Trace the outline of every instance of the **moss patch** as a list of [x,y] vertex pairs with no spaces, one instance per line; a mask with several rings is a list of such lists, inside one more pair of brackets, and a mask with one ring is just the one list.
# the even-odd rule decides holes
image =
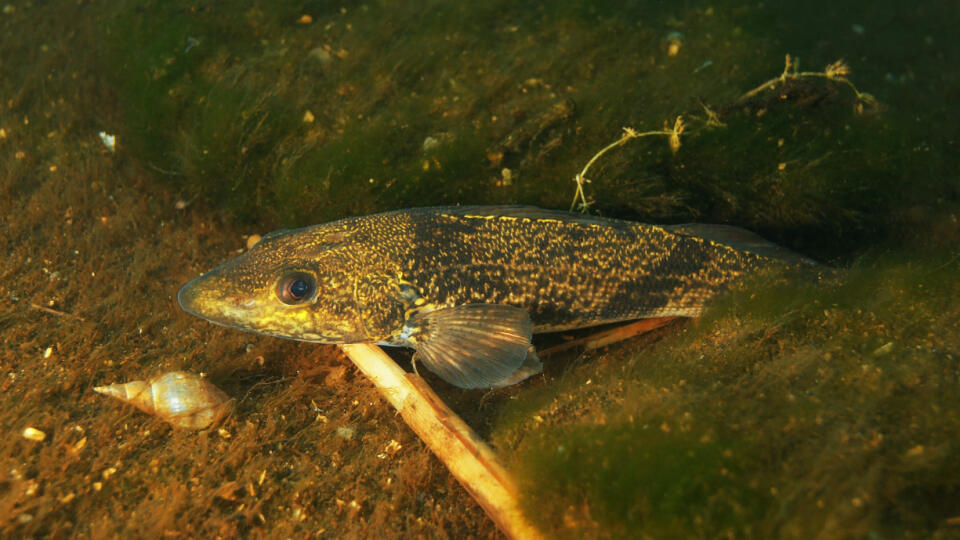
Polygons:
[[[940,122],[944,135],[955,128],[936,113],[913,115],[915,99],[904,87],[947,77],[939,67],[956,59],[932,58],[920,49],[947,37],[934,32],[918,38],[910,54],[881,47],[878,63],[850,60],[858,86],[877,95],[881,106],[858,115],[849,88],[822,79],[772,88],[744,104],[736,98],[779,72],[784,53],[791,53],[804,70],[817,70],[840,57],[864,52],[863,28],[887,28],[895,14],[888,9],[872,9],[852,28],[844,15],[814,8],[786,17],[765,6],[651,7],[641,3],[614,6],[571,1],[545,9],[528,9],[502,2],[468,8],[436,1],[419,13],[392,1],[335,9],[311,5],[196,6],[188,2],[112,3],[99,27],[107,45],[100,65],[113,83],[125,120],[122,140],[184,197],[227,210],[235,221],[291,226],[390,208],[437,204],[520,202],[555,208],[569,206],[573,174],[624,125],[648,131],[683,114],[689,125],[679,154],[659,142],[635,142],[607,156],[594,170],[588,191],[597,212],[652,221],[736,222],[822,258],[842,257],[869,238],[891,234],[908,205],[956,195],[937,162],[950,155],[940,136],[929,140],[927,125]],[[832,36],[831,47],[805,41],[798,31],[816,17],[817,27]],[[885,60],[909,63],[910,75],[877,73]],[[928,7],[910,16],[913,22],[946,15]],[[724,125],[710,124],[708,111],[717,114]]]
[[[752,281],[726,297],[707,318],[648,349],[625,344],[579,369],[580,376],[553,385],[554,399],[520,415],[507,414],[494,433],[500,445],[516,450],[515,469],[525,490],[528,515],[547,531],[563,537],[601,536],[628,537],[641,532],[653,536],[814,536],[836,529],[862,535],[947,533],[950,519],[960,514],[960,482],[952,458],[960,449],[954,435],[960,427],[960,348],[960,309],[956,256],[885,258],[860,261],[849,270],[827,272],[822,276],[770,276]],[[545,427],[531,427],[530,416],[540,419]]]

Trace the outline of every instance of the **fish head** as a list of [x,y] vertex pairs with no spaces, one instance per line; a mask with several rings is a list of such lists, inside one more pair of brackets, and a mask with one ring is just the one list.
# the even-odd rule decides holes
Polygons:
[[178,293],[178,303],[185,312],[224,326],[277,337],[322,343],[346,343],[364,341],[363,327],[355,301],[347,247],[349,234],[324,225],[295,230],[282,230],[266,235],[251,249],[187,283]]

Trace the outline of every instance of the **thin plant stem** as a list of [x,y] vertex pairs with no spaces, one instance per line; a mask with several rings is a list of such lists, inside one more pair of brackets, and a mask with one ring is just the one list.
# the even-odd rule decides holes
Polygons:
[[581,211],[585,213],[592,203],[587,200],[583,188],[584,184],[590,181],[586,176],[588,170],[597,160],[607,152],[626,143],[632,139],[650,136],[668,136],[671,148],[674,153],[678,150],[680,145],[679,136],[683,131],[685,127],[681,117],[677,117],[673,129],[667,129],[640,133],[629,127],[624,127],[621,137],[600,150],[591,158],[580,172],[575,176],[576,190],[571,204],[570,211],[576,210],[579,201]]

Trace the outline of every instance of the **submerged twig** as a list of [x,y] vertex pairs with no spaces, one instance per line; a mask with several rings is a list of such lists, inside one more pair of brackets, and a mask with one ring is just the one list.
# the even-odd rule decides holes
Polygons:
[[86,321],[83,317],[69,313],[46,307],[38,305],[34,303],[30,303],[29,306],[34,309],[53,315],[62,317],[73,318],[78,320],[82,322]]
[[680,317],[665,317],[657,318],[641,319],[633,322],[588,335],[584,337],[565,342],[538,352],[539,356],[547,356],[573,348],[582,346],[586,350],[598,349],[617,342],[626,340],[652,331],[678,319]]
[[148,161],[146,163],[148,167],[162,174],[173,176],[185,176],[185,174],[181,172],[173,171],[164,169]]
[[527,521],[520,510],[513,481],[497,459],[491,448],[453,411],[442,401],[418,375],[404,371],[376,345],[363,343],[341,345],[342,350],[374,384],[383,397],[393,405],[407,424],[441,461],[508,538],[537,540],[542,536]]

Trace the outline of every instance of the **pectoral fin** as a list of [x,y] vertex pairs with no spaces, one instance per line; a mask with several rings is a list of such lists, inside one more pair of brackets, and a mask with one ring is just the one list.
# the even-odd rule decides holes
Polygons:
[[491,386],[495,388],[500,388],[517,384],[534,375],[541,373],[543,369],[542,363],[533,346],[531,344],[526,357],[522,365],[513,373],[506,378],[492,384]]
[[523,365],[531,345],[532,323],[526,310],[511,306],[495,304],[468,304],[412,314],[405,325],[405,331],[416,350],[415,360],[419,362],[448,382],[461,388],[488,388],[506,380]]

